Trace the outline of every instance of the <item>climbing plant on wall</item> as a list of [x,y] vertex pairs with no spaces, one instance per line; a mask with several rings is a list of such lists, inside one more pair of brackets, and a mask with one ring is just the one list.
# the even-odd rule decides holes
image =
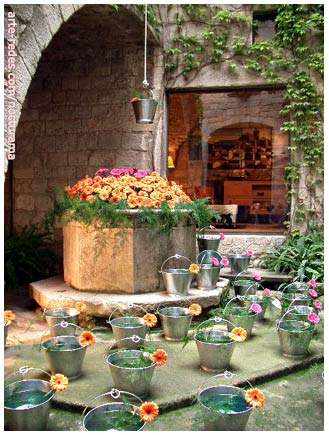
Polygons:
[[324,141],[323,136],[323,88],[322,83],[324,70],[323,35],[324,18],[323,5],[288,4],[276,5],[276,30],[274,39],[252,43],[252,30],[254,25],[252,19],[253,5],[231,5],[230,11],[219,5],[185,5],[168,6],[168,13],[175,22],[175,33],[168,41],[168,45],[165,49],[166,61],[166,69],[171,80],[183,75],[186,81],[192,80],[204,67],[217,64],[232,74],[236,74],[242,68],[258,73],[267,82],[273,84],[286,83],[285,103],[282,112],[290,118],[283,124],[282,130],[290,134],[289,150],[291,155],[290,161],[285,171],[288,188],[288,198],[291,203],[291,222],[305,231],[311,228],[323,228],[323,202],[322,198]]

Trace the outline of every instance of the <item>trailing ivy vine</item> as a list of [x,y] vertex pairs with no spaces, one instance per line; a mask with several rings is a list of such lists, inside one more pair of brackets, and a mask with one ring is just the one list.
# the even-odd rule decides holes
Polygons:
[[[322,4],[288,4],[276,5],[276,32],[273,40],[252,42],[252,6],[231,5],[233,10],[224,9],[219,5],[186,5],[176,6],[176,32],[169,45],[165,50],[167,71],[177,77],[181,75],[187,80],[194,78],[202,68],[212,64],[225,64],[232,73],[241,68],[256,72],[267,82],[273,84],[286,83],[285,99],[282,113],[290,118],[283,123],[282,130],[290,134],[290,143],[288,149],[291,153],[291,159],[285,171],[288,188],[288,198],[292,206],[291,222],[295,225],[301,223],[300,229],[323,228],[323,203],[321,195],[317,190],[317,186],[323,184],[323,157],[324,149],[323,126],[323,93],[322,82],[324,70],[323,36],[324,18],[324,9]],[[187,25],[191,31],[187,32]]]

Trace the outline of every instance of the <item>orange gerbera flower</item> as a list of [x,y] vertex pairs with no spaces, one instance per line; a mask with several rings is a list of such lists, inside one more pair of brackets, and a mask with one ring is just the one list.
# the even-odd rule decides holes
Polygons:
[[166,363],[168,354],[162,349],[158,349],[152,353],[150,357],[153,363],[154,363],[158,366],[160,366]]
[[110,201],[111,202],[116,202],[120,199],[116,196],[111,196]]
[[241,327],[235,327],[229,334],[229,338],[230,338],[235,341],[240,342],[241,342],[245,341],[247,337],[247,333],[245,329]]
[[50,382],[50,384],[51,388],[57,392],[61,392],[65,390],[66,389],[68,385],[68,381],[67,377],[62,374],[56,374],[52,375],[49,382]]
[[127,201],[127,205],[131,208],[137,207],[138,203],[137,202],[137,196],[132,194],[128,196]]
[[257,409],[263,407],[265,403],[265,396],[263,392],[257,388],[253,388],[246,391],[245,395],[245,399],[247,403]]
[[202,310],[201,306],[198,304],[192,304],[189,306],[189,310],[192,315],[197,316],[201,314]]
[[109,198],[109,194],[108,192],[104,192],[104,191],[98,194],[98,195],[101,200],[105,201]]
[[4,321],[6,325],[12,324],[10,323],[15,320],[16,316],[12,310],[5,310],[4,313]]
[[154,402],[143,402],[139,409],[139,415],[142,420],[148,423],[153,421],[155,417],[159,414],[159,410],[158,405]]
[[87,309],[87,307],[85,303],[81,302],[76,302],[75,305],[76,310],[80,312],[81,313],[86,311]]
[[200,268],[197,264],[193,263],[191,263],[189,267],[189,271],[192,273],[198,274],[197,273],[199,272]]
[[93,345],[95,342],[95,336],[89,331],[85,331],[81,333],[79,337],[79,341],[80,345],[84,347]]
[[151,328],[155,326],[156,326],[158,320],[156,315],[150,313],[146,313],[143,317],[143,318],[145,325]]
[[95,196],[93,195],[89,195],[86,197],[86,201],[88,201],[90,203],[94,203],[95,201]]

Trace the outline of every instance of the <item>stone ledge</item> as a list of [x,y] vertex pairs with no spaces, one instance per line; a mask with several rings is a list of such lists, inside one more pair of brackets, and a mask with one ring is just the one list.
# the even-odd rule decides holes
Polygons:
[[[292,281],[293,277],[287,274],[283,273],[278,273],[270,270],[259,268],[248,268],[247,272],[241,275],[241,277],[251,277],[255,274],[258,274],[262,279],[264,281],[276,282],[276,283]],[[237,275],[232,273],[230,267],[221,269],[220,274],[221,277],[229,279],[234,279]]]
[[62,276],[58,276],[47,279],[30,283],[30,295],[42,308],[46,308],[55,302],[60,300],[73,306],[77,302],[84,302],[87,306],[87,311],[91,316],[108,317],[116,309],[120,313],[128,311],[132,314],[132,309],[127,307],[128,303],[139,305],[142,309],[134,311],[136,315],[140,315],[144,310],[149,311],[155,311],[160,304],[164,306],[169,305],[173,305],[173,301],[177,305],[182,305],[187,303],[198,303],[204,308],[208,308],[215,305],[218,305],[221,292],[229,283],[228,279],[222,278],[218,281],[216,289],[207,291],[194,288],[190,288],[188,296],[178,297],[174,295],[170,295],[165,292],[154,292],[143,294],[113,294],[94,292],[88,292],[75,290],[65,283]]

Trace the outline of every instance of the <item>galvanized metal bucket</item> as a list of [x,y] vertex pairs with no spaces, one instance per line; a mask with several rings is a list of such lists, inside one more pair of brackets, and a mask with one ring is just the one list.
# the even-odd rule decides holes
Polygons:
[[287,314],[286,319],[289,320],[295,320],[307,322],[307,316],[310,314],[314,312],[314,308],[310,306],[305,305],[296,305],[292,307],[291,308]]
[[[194,336],[194,339],[197,345],[200,363],[201,368],[206,372],[217,373],[229,367],[231,358],[236,344],[234,340],[229,339],[227,330],[220,329],[220,324],[222,321],[229,323],[226,319],[216,317],[200,323]],[[202,325],[207,324],[215,322],[215,325],[203,330]],[[224,341],[222,342],[214,342],[216,341]]]
[[152,90],[148,89],[147,91],[149,92],[151,98],[147,98],[139,99],[135,101],[132,101],[132,104],[135,116],[136,122],[142,124],[148,124],[153,122],[157,107],[157,102],[154,98]]
[[203,290],[211,290],[216,288],[218,280],[221,267],[217,267],[212,265],[206,264],[205,264],[200,267],[200,270],[196,278],[197,280],[197,288]]
[[180,341],[184,339],[188,332],[193,316],[187,308],[176,306],[172,307],[165,307],[158,309],[159,318],[160,317],[165,339],[171,341]]
[[193,274],[188,269],[178,268],[174,268],[162,269],[166,262],[173,258],[178,259],[185,259],[192,263],[190,259],[181,255],[177,254],[167,258],[163,263],[161,267],[160,272],[163,278],[166,290],[168,294],[187,295],[193,278]]
[[314,326],[309,322],[302,321],[296,320],[287,320],[283,319],[289,314],[290,310],[285,313],[277,323],[277,329],[279,337],[280,346],[282,354],[285,356],[293,358],[301,358],[309,353],[308,349],[315,330]]
[[[248,339],[252,335],[252,331],[256,317],[257,313],[243,314],[242,313],[246,308],[237,306],[235,307],[230,307],[230,311],[225,316],[226,319],[229,320],[228,327],[228,331],[232,331],[233,327],[242,327],[246,330]],[[225,313],[225,308],[224,311]]]
[[310,288],[310,286],[308,283],[295,280],[297,281],[294,281],[284,287],[284,292],[287,293],[307,293]]
[[[12,431],[37,431],[46,430],[51,406],[51,401],[55,393],[51,388],[49,382],[41,379],[32,378],[30,379],[21,379],[5,384],[4,391],[4,420],[6,429]],[[25,367],[21,367],[18,371],[8,376],[8,378],[18,374],[23,377],[32,371],[41,372],[49,377],[48,373],[40,369]]]
[[[81,374],[87,347],[81,345],[77,336],[63,336],[62,335],[42,341],[40,346],[45,350],[46,354],[52,374],[58,373],[62,373],[70,380],[78,378]],[[61,322],[64,329],[66,322]]]
[[213,226],[206,226],[200,230],[196,237],[197,237],[197,241],[199,252],[201,252],[205,250],[212,250],[216,251],[218,250],[221,239],[221,235],[219,234],[205,234],[205,229],[209,228],[210,229],[215,229],[215,227]]
[[261,296],[257,294],[253,294],[251,295],[247,295],[245,300],[246,300],[249,305],[251,303],[255,303],[259,304],[262,308],[262,312],[261,313],[257,313],[255,319],[257,321],[262,321],[264,318],[265,313],[268,305],[268,301],[266,300]]
[[[156,365],[150,359],[150,365],[142,368],[129,367],[121,367],[119,362],[140,357],[143,355],[143,351],[139,350],[120,350],[105,356],[105,362],[109,365],[115,388],[121,390],[128,391],[142,398],[148,396],[150,390],[150,386],[152,378]],[[123,339],[121,341],[132,340],[138,342],[143,339],[137,336]]]
[[[111,325],[114,337],[117,342],[117,347],[122,349],[123,345],[127,349],[138,349],[141,342],[137,343],[131,340],[126,340],[124,342],[120,341],[125,338],[130,338],[133,336],[138,336],[144,339],[147,332],[147,328],[142,318],[134,316],[126,316],[114,318],[112,319],[113,314],[119,310],[115,309],[111,314],[107,322]],[[141,306],[128,303],[127,306],[129,308],[138,307],[142,309],[146,313],[145,309]]]
[[[142,430],[146,423],[140,419],[138,415],[135,415],[136,406],[140,406],[142,404],[142,400],[130,392],[113,389],[111,391],[95,397],[84,410],[82,416],[82,424],[83,430],[88,431],[138,431]],[[87,410],[94,401],[105,398],[106,397],[110,397],[111,402],[107,403],[103,403],[92,408],[86,413]],[[123,426],[121,421],[125,417],[131,420]]]
[[246,272],[248,269],[250,261],[250,256],[245,254],[229,254],[228,257],[230,267],[233,274],[238,274],[242,272]]
[[312,303],[312,298],[308,295],[309,294],[304,292],[290,293],[283,292],[282,294],[281,301],[281,313],[282,315],[288,310],[294,306],[299,305],[308,306]]
[[[70,335],[74,335],[79,316],[80,312],[74,308],[62,307],[64,308],[49,308],[44,310],[44,316],[46,320],[52,335],[53,336],[65,335],[66,336]],[[63,328],[59,326],[62,320],[68,323],[67,328]]]
[[[222,384],[200,388],[197,397],[197,401],[201,408],[201,414],[203,419],[205,431],[240,431],[244,430],[246,426],[253,407],[248,405],[244,398],[245,391],[243,389],[233,385],[225,385],[226,379],[231,380],[237,375],[226,371],[213,377],[208,382],[220,376]],[[252,386],[248,381],[243,378],[248,384],[252,389]]]
[[257,291],[258,287],[258,283],[252,280],[248,279],[239,279],[234,281],[234,287],[235,295],[238,296],[255,295]]

